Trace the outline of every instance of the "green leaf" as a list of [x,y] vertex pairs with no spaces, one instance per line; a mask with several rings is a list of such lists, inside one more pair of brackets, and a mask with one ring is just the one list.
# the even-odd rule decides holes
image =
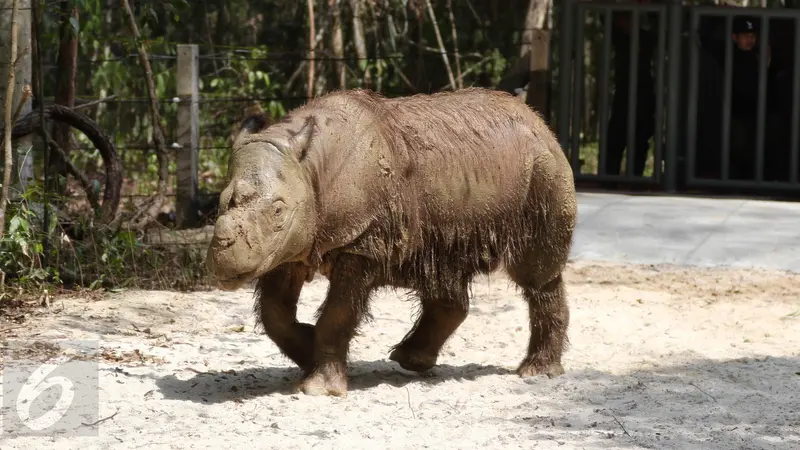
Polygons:
[[15,217],[12,217],[8,231],[9,234],[14,234],[21,226],[22,219],[18,216],[13,216]]
[[70,24],[71,24],[75,34],[79,34],[79,24],[78,19],[74,17],[70,17],[69,20]]

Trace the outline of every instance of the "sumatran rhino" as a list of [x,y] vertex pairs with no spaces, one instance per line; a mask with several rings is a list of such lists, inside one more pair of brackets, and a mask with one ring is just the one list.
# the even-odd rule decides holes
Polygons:
[[[409,334],[393,348],[389,358],[410,371],[424,371],[433,367],[444,343],[468,316],[468,285],[477,274],[491,272],[502,266],[512,281],[520,287],[529,307],[530,339],[527,354],[517,369],[519,376],[563,374],[561,358],[567,342],[569,312],[562,275],[571,247],[576,218],[576,198],[572,171],[557,141],[540,116],[510,94],[474,88],[445,93],[388,99],[366,90],[339,91],[314,99],[271,126],[259,115],[245,120],[232,148],[228,183],[220,197],[219,213],[206,264],[222,289],[233,290],[257,279],[255,312],[268,337],[305,372],[295,389],[308,394],[347,395],[346,359],[351,339],[368,312],[370,294],[382,285],[416,290],[421,301],[421,313]],[[296,314],[301,287],[318,271],[331,281],[315,326],[297,321]]]

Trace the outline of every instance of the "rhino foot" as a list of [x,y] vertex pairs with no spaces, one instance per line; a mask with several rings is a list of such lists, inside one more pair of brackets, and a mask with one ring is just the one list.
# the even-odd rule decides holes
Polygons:
[[524,378],[540,375],[545,375],[549,378],[553,378],[564,374],[565,371],[561,363],[556,362],[552,363],[541,363],[525,361],[516,369],[517,375]]
[[294,392],[308,395],[317,396],[323,395],[341,397],[347,397],[347,379],[346,375],[331,371],[316,370],[300,382],[295,385]]
[[430,355],[402,347],[397,347],[390,355],[389,359],[396,362],[404,369],[417,372],[424,372],[430,370],[436,365],[437,359],[437,355]]

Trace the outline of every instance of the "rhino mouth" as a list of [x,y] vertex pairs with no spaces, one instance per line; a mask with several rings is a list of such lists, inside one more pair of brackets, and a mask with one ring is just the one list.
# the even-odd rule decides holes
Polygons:
[[222,288],[227,290],[234,289],[240,287],[255,278],[257,270],[246,272],[241,274],[230,277],[222,278],[217,278],[217,285]]
[[[250,242],[253,237],[246,233],[240,237],[243,241],[232,238],[224,239],[215,238],[214,244],[216,255],[229,254],[235,250],[249,254],[256,253],[263,253],[257,250],[269,249],[264,256],[260,257],[260,263],[254,266],[250,266],[246,272],[230,271],[217,270],[215,282],[218,287],[225,290],[235,290],[268,272],[287,260],[296,260],[306,253],[307,249],[299,249],[287,252],[287,246],[290,240],[290,233],[297,211],[294,207],[282,223],[272,229],[269,237],[265,241],[263,236],[259,237],[256,242]],[[219,270],[220,261],[215,261],[211,263]]]

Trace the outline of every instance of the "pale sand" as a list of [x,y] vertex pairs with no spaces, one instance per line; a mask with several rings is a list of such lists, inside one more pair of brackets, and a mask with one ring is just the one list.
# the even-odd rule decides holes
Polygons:
[[[24,328],[0,333],[0,340],[101,339],[107,354],[101,365],[100,418],[117,415],[98,425],[100,437],[76,437],[65,434],[47,438],[9,437],[5,429],[0,436],[2,449],[177,448],[435,448],[439,449],[548,448],[653,448],[686,449],[800,448],[800,276],[767,271],[678,269],[665,267],[572,263],[566,275],[571,308],[570,349],[565,356],[566,375],[553,379],[538,377],[524,380],[511,373],[523,356],[528,339],[527,308],[516,289],[499,273],[474,283],[470,316],[446,346],[431,376],[413,375],[387,360],[388,351],[410,328],[414,306],[404,292],[381,291],[373,301],[374,322],[367,324],[352,345],[348,398],[314,397],[291,394],[290,387],[300,373],[265,336],[253,333],[252,292],[223,293],[124,292],[96,300],[60,300],[31,318]],[[320,277],[303,288],[300,317],[309,322],[326,292],[327,283]],[[139,349],[146,361],[112,361],[108,356]]]

